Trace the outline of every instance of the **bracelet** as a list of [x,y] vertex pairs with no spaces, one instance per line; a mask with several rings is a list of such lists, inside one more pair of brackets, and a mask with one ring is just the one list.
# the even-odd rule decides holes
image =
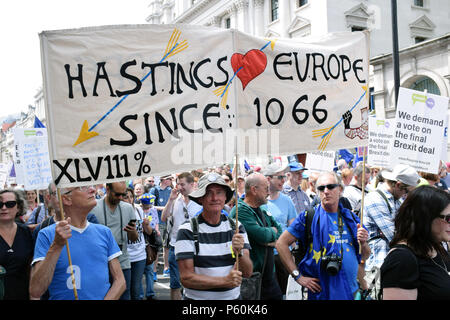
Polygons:
[[303,275],[300,274],[293,279],[296,281]]

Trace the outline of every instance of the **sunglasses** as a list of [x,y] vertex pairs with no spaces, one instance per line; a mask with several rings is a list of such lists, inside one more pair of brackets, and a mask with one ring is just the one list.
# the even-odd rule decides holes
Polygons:
[[286,179],[286,175],[279,175],[277,176],[270,176],[272,177],[280,179],[278,180]]
[[327,185],[317,186],[317,190],[321,191],[322,192],[327,188],[328,190],[332,190],[340,185],[338,184],[329,184]]
[[63,195],[66,195],[72,192],[77,189],[83,192],[85,192],[89,190],[89,189],[94,187],[93,185],[89,185],[87,186],[83,186],[77,187],[69,191],[64,193]]
[[[450,214],[446,214],[448,215],[440,215],[439,217],[448,223],[450,223]],[[1,201],[0,203],[0,209],[1,207]]]
[[119,193],[113,190],[111,190],[114,194],[116,197],[127,197],[127,193]]
[[1,202],[0,200],[0,209],[3,208],[4,204],[6,207],[7,208],[12,208],[17,205],[17,202],[15,201],[11,201]]

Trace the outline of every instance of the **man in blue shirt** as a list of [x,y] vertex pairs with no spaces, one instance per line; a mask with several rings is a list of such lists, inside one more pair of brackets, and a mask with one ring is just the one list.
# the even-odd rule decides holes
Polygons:
[[[30,282],[30,296],[35,299],[40,298],[48,288],[51,300],[72,300],[76,298],[83,300],[118,299],[125,290],[126,286],[125,280],[117,257],[122,254],[109,228],[99,224],[92,224],[87,221],[87,214],[96,206],[95,189],[91,186],[67,188],[61,190],[61,196],[64,212],[67,218],[40,231],[36,243]],[[72,269],[69,265],[68,255],[65,246],[69,246],[72,264]],[[71,268],[75,279],[75,291],[73,287]]]
[[[293,278],[303,287],[308,288],[308,300],[329,300],[333,299],[344,300],[352,300],[358,288],[357,277],[359,263],[369,257],[370,249],[367,243],[368,234],[367,230],[361,227],[359,218],[339,203],[339,197],[343,190],[342,182],[336,174],[331,172],[324,172],[319,175],[316,185],[321,201],[316,210],[310,227],[311,237],[310,243],[306,243],[306,212],[302,212],[279,238],[276,247],[283,263]],[[308,250],[297,268],[288,247],[297,240]],[[361,244],[361,256],[358,252]],[[333,270],[333,265],[339,266]]]
[[[280,192],[283,188],[283,184],[286,178],[286,172],[290,167],[283,167],[274,162],[262,171],[269,183],[269,195],[267,204],[261,207],[269,212],[282,227],[282,232],[284,232],[297,216],[294,204],[290,197]],[[274,249],[275,269],[277,280],[280,286],[282,293],[286,294],[287,283],[289,275],[282,263],[276,249]]]

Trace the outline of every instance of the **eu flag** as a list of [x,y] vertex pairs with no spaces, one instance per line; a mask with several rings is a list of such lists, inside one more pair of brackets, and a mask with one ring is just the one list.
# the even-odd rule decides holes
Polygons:
[[353,161],[353,154],[346,149],[340,149],[338,152],[338,159],[344,159],[348,164],[352,159]]
[[45,128],[44,124],[39,120],[37,116],[35,116],[34,127],[35,128]]

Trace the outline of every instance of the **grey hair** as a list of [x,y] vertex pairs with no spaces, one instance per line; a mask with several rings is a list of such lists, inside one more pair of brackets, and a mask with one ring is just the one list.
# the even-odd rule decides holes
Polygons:
[[325,171],[320,173],[316,181],[316,191],[317,193],[321,192],[317,189],[317,186],[319,186],[319,181],[325,176],[333,176],[336,182],[342,189],[343,190],[345,186],[342,181],[342,178],[335,172]]
[[248,194],[253,186],[257,186],[259,183],[261,178],[259,177],[264,177],[262,174],[258,173],[253,173],[251,174],[245,178],[245,193]]
[[[363,176],[362,175],[363,169],[363,165],[360,161],[354,170],[353,175],[359,177]],[[371,172],[369,167],[367,166],[365,166],[365,168],[366,174],[370,174]]]
[[25,192],[21,190],[13,189],[5,189],[0,191],[0,195],[4,194],[5,193],[13,193],[15,196],[15,200],[17,203],[18,213],[17,211],[16,217],[22,216],[26,214],[27,208],[28,208],[27,203],[25,196]]

